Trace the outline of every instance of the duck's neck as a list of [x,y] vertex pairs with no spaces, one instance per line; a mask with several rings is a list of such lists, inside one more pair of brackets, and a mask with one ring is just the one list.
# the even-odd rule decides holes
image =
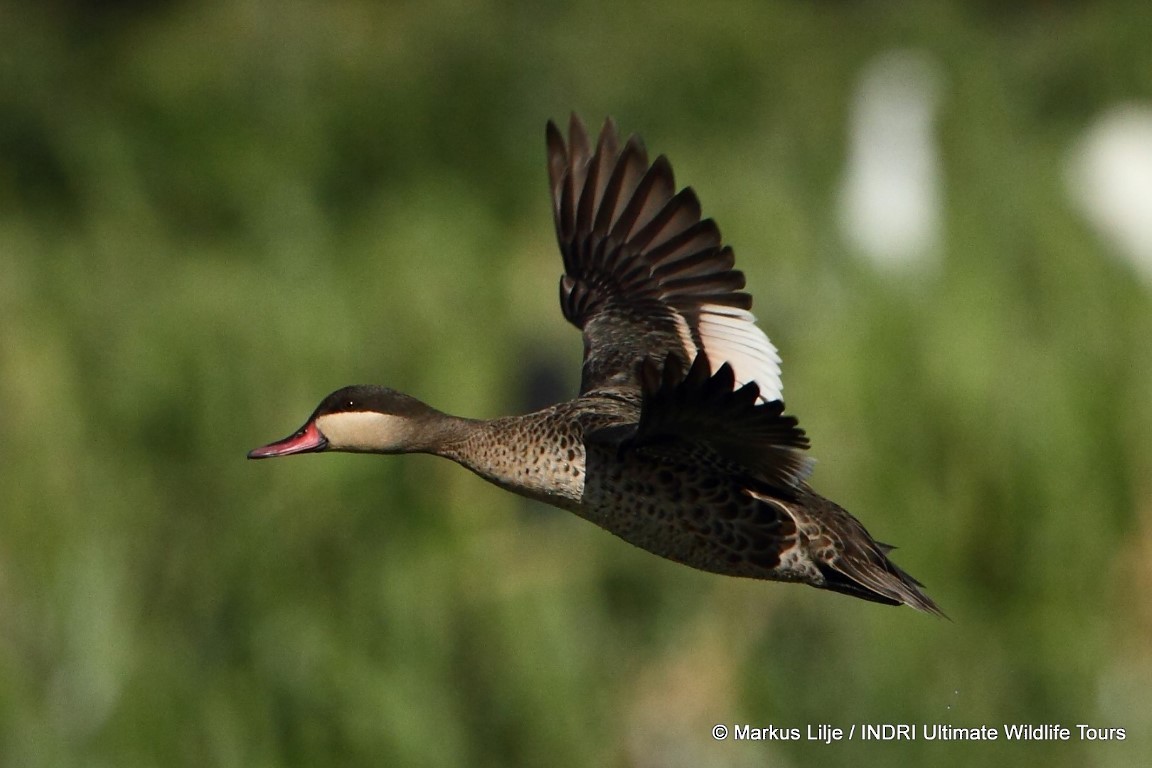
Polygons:
[[484,421],[455,416],[430,409],[432,413],[415,426],[406,453],[424,453],[453,458],[453,454],[459,445],[467,443],[474,435],[483,430]]
[[473,420],[444,415],[435,447],[426,451],[452,460],[495,485],[523,496],[574,511],[578,510],[583,491],[584,448],[578,436],[557,434],[549,409],[541,412],[515,417],[490,420]]

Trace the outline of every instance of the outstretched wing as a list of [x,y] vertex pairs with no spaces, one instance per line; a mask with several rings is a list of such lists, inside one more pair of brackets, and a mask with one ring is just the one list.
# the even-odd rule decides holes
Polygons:
[[549,169],[556,230],[566,269],[560,284],[561,307],[566,318],[583,331],[585,351],[581,393],[602,388],[639,388],[638,367],[646,360],[661,366],[670,353],[686,368],[703,352],[716,371],[727,362],[733,372],[735,385],[756,384],[762,402],[781,399],[779,356],[770,341],[756,325],[742,272],[735,270],[732,249],[722,245],[718,228],[711,219],[701,219],[700,205],[691,187],[676,192],[672,168],[663,154],[650,164],[641,139],[632,135],[621,148],[613,120],[606,120],[593,152],[584,123],[572,115],[567,146],[555,123],[547,123]]

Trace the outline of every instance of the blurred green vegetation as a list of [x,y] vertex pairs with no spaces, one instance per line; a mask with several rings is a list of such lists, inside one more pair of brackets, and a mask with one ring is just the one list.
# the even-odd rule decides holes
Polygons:
[[[765,2],[635,4],[527,2],[187,2],[0,5],[0,766],[550,766],[973,765],[1127,766],[1152,764],[1152,296],[1072,208],[1062,184],[1066,152],[1096,115],[1117,102],[1152,99],[1152,6],[1146,3]],[[576,110],[594,123],[607,113],[672,159],[681,183],[692,183],[746,269],[762,323],[785,355],[786,399],[814,440],[815,486],[856,513],[954,618],[951,623],[798,587],[718,578],[656,559],[569,515],[526,504],[437,459],[325,455],[251,464],[244,451],[293,430],[322,396],[345,383],[385,382],[451,412],[486,417],[524,410],[558,376],[557,399],[575,392],[581,342],[555,306],[559,267],[546,195],[542,124]],[[911,47],[929,52],[945,76],[938,129],[946,206],[942,265],[930,275],[893,277],[856,260],[838,234],[835,209],[852,93],[861,68],[881,51]],[[713,723],[794,726],[863,723],[1028,724],[1124,726],[1123,743],[714,743]]]

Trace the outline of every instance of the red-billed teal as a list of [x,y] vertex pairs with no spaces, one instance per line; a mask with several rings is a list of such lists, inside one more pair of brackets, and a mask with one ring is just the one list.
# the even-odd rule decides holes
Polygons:
[[254,459],[309,452],[429,453],[449,458],[502,488],[570,511],[647,551],[707,572],[762,579],[799,582],[869,600],[943,615],[917,582],[888,559],[889,546],[879,543],[844,509],[814,492],[808,484],[807,438],[794,418],[783,413],[778,352],[755,323],[744,279],[713,220],[703,218],[693,189],[676,190],[670,164],[663,155],[650,164],[642,141],[634,135],[621,146],[614,123],[607,120],[594,148],[581,121],[572,116],[567,145],[554,123],[547,125],[548,164],[556,230],[564,264],[559,297],[564,316],[584,333],[584,357],[579,397],[530,414],[491,420],[473,420],[444,414],[407,395],[379,386],[349,386],[326,397],[296,434],[248,453]]

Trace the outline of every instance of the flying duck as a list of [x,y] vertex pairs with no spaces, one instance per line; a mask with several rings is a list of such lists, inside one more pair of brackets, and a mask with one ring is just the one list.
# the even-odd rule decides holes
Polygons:
[[877,542],[856,518],[809,487],[808,439],[795,418],[784,413],[778,352],[755,322],[744,279],[712,219],[704,218],[692,188],[677,191],[670,163],[662,154],[650,163],[642,141],[635,134],[621,144],[615,124],[608,118],[594,147],[582,121],[572,115],[567,143],[553,121],[545,129],[555,227],[565,269],[559,284],[561,311],[583,333],[584,355],[579,396],[532,413],[485,421],[447,415],[408,395],[377,385],[348,386],[325,397],[300,429],[287,438],[249,452],[248,458],[261,459],[309,452],[428,453],[448,458],[502,488],[570,511],[650,553],[705,571],[739,577],[802,583],[872,601],[944,615],[918,582],[889,559],[890,546]]

